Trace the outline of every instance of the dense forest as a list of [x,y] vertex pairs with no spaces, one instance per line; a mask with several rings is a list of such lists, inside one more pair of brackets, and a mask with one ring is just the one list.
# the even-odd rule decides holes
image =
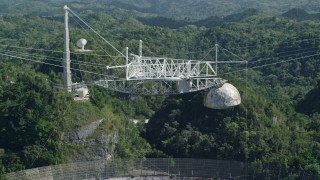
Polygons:
[[103,12],[107,11],[116,16],[120,15],[145,16],[150,16],[152,17],[157,16],[181,19],[194,19],[198,20],[214,16],[223,17],[243,11],[249,8],[253,8],[263,12],[281,14],[293,8],[300,8],[312,13],[320,11],[320,3],[316,0],[299,0],[295,1],[289,0],[275,0],[271,1],[263,0],[203,0],[199,1],[191,0],[178,0],[174,1],[168,0],[93,0],[89,1],[85,0],[29,0],[17,0],[13,1],[7,0],[2,0],[0,3],[1,8],[0,13],[5,14],[30,14],[46,16],[53,16],[57,14],[61,14],[61,7],[66,3],[80,12],[90,13],[97,12]]
[[[71,95],[53,85],[61,84],[62,74],[61,61],[53,61],[53,58],[61,58],[63,47],[63,17],[61,16],[15,15],[5,14],[0,17],[0,104],[0,173],[9,172],[30,168],[67,162],[76,149],[85,147],[61,143],[61,133],[99,119],[106,119],[95,134],[117,132],[120,137],[115,149],[115,158],[162,157],[203,158],[244,161],[275,164],[287,168],[297,169],[320,173],[320,76],[319,72],[320,20],[317,15],[311,15],[307,13],[294,13],[298,10],[290,11],[282,15],[272,15],[251,9],[222,18],[212,17],[196,21],[180,20],[161,17],[132,17],[125,12],[120,16],[111,12],[103,12],[98,9],[98,13],[82,12],[81,16],[116,47],[129,46],[132,51],[137,51],[137,41],[142,39],[146,48],[145,55],[160,55],[180,58],[201,59],[205,57],[209,60],[214,59],[214,53],[209,51],[216,43],[233,54],[222,51],[219,57],[223,60],[243,59],[249,61],[248,66],[236,65],[221,67],[219,74],[238,88],[242,96],[242,105],[226,110],[214,110],[203,107],[203,92],[175,96],[157,97],[130,96],[90,85],[90,102],[75,102]],[[111,48],[91,34],[74,19],[70,17],[71,43],[82,37],[88,39],[88,49],[94,49],[97,54],[103,55],[107,52],[115,55]],[[110,64],[117,63],[121,64],[121,60],[97,55],[90,56],[73,54],[72,58],[81,61]],[[73,70],[73,82],[90,81],[98,76]],[[42,62],[47,64],[36,63],[2,55],[13,51],[18,56]],[[148,124],[135,125],[127,120],[131,118],[141,120],[150,119]],[[82,69],[93,72],[100,72],[100,68],[81,65]],[[149,8],[150,2],[146,0],[138,8]],[[80,68],[80,64],[72,63],[74,69]],[[37,51],[37,49],[44,49],[52,51]],[[30,47],[22,50],[16,47]],[[281,1],[285,7],[287,1]],[[134,1],[123,1],[129,4]],[[74,42],[71,48],[76,49]],[[82,112],[81,116],[74,112]]]

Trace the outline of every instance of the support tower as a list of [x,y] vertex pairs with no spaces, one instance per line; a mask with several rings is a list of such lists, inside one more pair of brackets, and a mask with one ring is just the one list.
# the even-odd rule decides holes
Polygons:
[[73,91],[72,90],[71,69],[70,71],[70,56],[69,39],[69,35],[68,18],[68,11],[69,9],[66,4],[64,7],[65,14],[64,19],[64,23],[65,29],[64,38],[65,42],[64,43],[64,49],[63,60],[64,58],[63,65],[64,69],[63,74],[63,81],[65,90],[66,90],[69,92]]

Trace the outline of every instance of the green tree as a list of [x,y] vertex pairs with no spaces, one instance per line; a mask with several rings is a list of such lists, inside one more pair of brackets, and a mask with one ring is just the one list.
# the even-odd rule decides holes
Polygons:
[[59,91],[52,89],[43,75],[37,74],[30,70],[26,70],[18,73],[15,81],[11,82],[2,83],[2,90],[0,96],[0,134],[1,132],[0,142],[1,146],[7,150],[5,151],[17,152],[21,152],[18,156],[23,164],[28,168],[57,163],[62,161],[63,156],[59,153],[61,149],[59,141],[60,139],[60,132],[59,128],[63,122],[63,116],[70,97]]

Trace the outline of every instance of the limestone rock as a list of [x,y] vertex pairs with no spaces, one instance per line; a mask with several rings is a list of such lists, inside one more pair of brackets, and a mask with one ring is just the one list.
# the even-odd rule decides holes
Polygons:
[[72,131],[62,133],[61,137],[61,141],[63,144],[67,144],[75,146],[77,148],[72,155],[68,157],[68,160],[72,162],[87,161],[99,160],[104,159],[111,159],[114,155],[115,147],[119,140],[119,136],[117,132],[103,132],[93,137],[90,137],[97,129],[103,121],[101,118],[101,120],[95,121],[87,125],[80,128],[71,130]]

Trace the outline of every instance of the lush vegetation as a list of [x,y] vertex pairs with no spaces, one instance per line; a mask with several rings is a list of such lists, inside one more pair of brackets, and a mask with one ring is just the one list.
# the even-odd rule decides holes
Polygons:
[[[59,141],[59,127],[67,104],[71,99],[67,94],[58,91],[54,91],[42,75],[36,74],[30,70],[25,69],[22,73],[19,68],[5,64],[0,68],[4,79],[1,83],[1,111],[0,116],[1,122],[1,147],[5,149],[6,153],[3,159],[7,171],[14,171],[23,168],[28,168],[36,166],[42,166],[48,164],[60,163],[62,154],[60,152],[61,147]],[[24,163],[21,163],[21,157],[23,157]]]
[[125,9],[134,10],[141,12],[148,13],[155,13],[159,15],[163,15],[168,17],[181,17],[204,18],[212,16],[223,16],[233,14],[237,12],[242,11],[248,8],[255,8],[265,12],[282,13],[290,9],[295,8],[303,8],[309,11],[319,11],[319,2],[315,1],[305,1],[303,0],[298,2],[289,0],[279,0],[264,2],[266,1],[248,0],[239,0],[235,1],[229,0],[225,1],[221,0],[206,0],[202,1],[186,0],[178,0],[174,1],[166,0],[157,1],[153,0],[116,0],[108,2],[110,3],[108,4]]
[[249,8],[257,9],[264,12],[280,14],[294,8],[300,8],[310,12],[319,12],[320,8],[320,3],[315,0],[310,1],[304,0],[295,1],[289,0],[259,1],[261,0],[204,0],[200,1],[190,0],[175,0],[177,1],[166,0],[93,0],[89,2],[85,0],[70,0],[66,1],[58,0],[48,0],[44,1],[34,0],[17,0],[13,1],[7,0],[2,0],[0,3],[1,8],[0,11],[1,14],[31,14],[45,16],[53,16],[57,14],[62,14],[61,9],[64,4],[68,4],[79,12],[87,13],[98,12],[98,11],[103,12],[108,11],[108,12],[117,16],[127,15],[136,16],[159,16],[182,19],[201,19],[213,16],[225,16],[237,13],[245,10]]
[[304,10],[302,9],[294,8],[283,14],[284,17],[286,17],[299,20],[316,20],[320,18],[320,13],[310,14]]
[[[143,157],[152,150],[144,139],[140,137],[138,129],[127,121],[128,110],[128,105],[120,100],[110,97],[104,96],[104,100],[109,101],[101,107],[94,106],[88,102],[74,102],[70,95],[59,89],[53,88],[47,80],[45,75],[36,72],[26,65],[22,68],[10,63],[2,63],[0,70],[2,77],[0,84],[1,113],[0,118],[1,136],[0,140],[1,148],[1,172],[5,171],[10,172],[29,168],[61,163],[68,161],[68,156],[74,153],[69,144],[61,144],[61,133],[84,126],[93,121],[103,119],[104,121],[92,136],[103,133],[108,133],[117,132],[120,136],[117,144],[117,157],[125,157],[130,158],[139,157]],[[72,147],[75,151],[82,146]],[[128,129],[132,130],[128,135]],[[96,96],[91,98],[97,98]]]
[[[142,157],[186,157],[224,159],[278,164],[285,167],[308,170],[320,173],[320,145],[319,68],[319,55],[300,59],[294,59],[319,53],[320,42],[318,37],[320,26],[319,19],[314,18],[308,21],[298,21],[280,16],[274,16],[263,14],[251,9],[242,13],[221,18],[210,18],[195,22],[184,20],[176,26],[174,19],[156,18],[160,23],[143,18],[136,19],[130,16],[114,16],[103,13],[84,12],[86,20],[117,47],[129,46],[133,51],[137,51],[137,40],[142,39],[146,48],[145,55],[155,54],[181,58],[200,59],[204,57],[210,60],[214,58],[214,53],[207,53],[216,43],[249,61],[247,74],[243,65],[225,66],[218,69],[223,78],[227,79],[240,90],[243,98],[243,105],[227,110],[211,110],[202,106],[203,94],[199,93],[168,97],[151,97],[127,96],[95,87],[90,87],[90,102],[82,103],[73,102],[71,95],[53,87],[52,84],[61,84],[61,61],[53,61],[53,58],[61,58],[63,31],[62,16],[48,17],[4,15],[0,17],[0,40],[4,46],[0,46],[0,53],[16,52],[18,56],[33,53],[41,56],[24,56],[31,59],[57,65],[39,64],[15,58],[0,56],[0,158],[0,172],[8,172],[33,167],[66,162],[70,147],[60,144],[61,132],[80,127],[99,118],[106,120],[92,136],[105,132],[118,132],[120,136],[116,156],[129,158]],[[78,23],[71,17],[71,43],[82,37],[88,39],[88,49],[94,49],[96,54],[107,55],[105,51],[112,55],[117,55],[111,48],[107,47],[92,34],[88,35]],[[80,54],[72,54],[73,63],[78,61],[105,64],[122,64],[122,59],[96,55],[89,56]],[[73,70],[73,82],[89,81],[100,77],[100,76]],[[101,73],[103,69],[82,64],[72,63],[72,68]],[[135,126],[127,119],[150,119],[149,124]],[[238,58],[224,50],[221,50],[221,60],[234,60]],[[141,8],[148,8],[150,2],[141,0]],[[29,47],[33,49],[19,49],[5,45]],[[55,52],[45,52],[34,49],[53,49]],[[84,8],[81,3],[72,5]],[[274,62],[275,66],[263,66]],[[76,48],[73,42],[72,51]],[[144,24],[156,23],[149,26]],[[163,5],[170,2],[163,1]],[[287,63],[276,64],[282,61]],[[232,71],[238,72],[225,74]]]
[[[202,49],[207,49],[214,46],[215,41],[219,42],[222,46],[231,49],[243,58],[249,60],[249,67],[262,67],[256,70],[249,70],[247,75],[248,81],[247,83],[245,73],[238,72],[231,75],[223,75],[239,88],[242,92],[244,102],[242,106],[224,111],[218,111],[207,109],[202,106],[202,98],[201,94],[190,95],[167,99],[160,110],[152,118],[146,129],[146,137],[153,147],[163,150],[167,154],[177,157],[188,157],[244,160],[276,163],[282,166],[315,171],[319,172],[318,155],[319,149],[317,125],[319,121],[319,110],[317,80],[319,76],[315,69],[319,69],[318,56],[293,61],[294,58],[318,53],[319,42],[313,40],[295,41],[301,39],[310,39],[317,38],[318,31],[315,27],[319,26],[318,22],[299,22],[279,17],[273,17],[259,14],[242,19],[237,22],[225,23],[219,26],[203,31],[197,38],[197,42],[201,42]],[[267,67],[263,65],[291,59],[290,62]],[[299,114],[295,110],[297,106],[300,111],[304,114]],[[220,58],[235,58],[229,56]]]

